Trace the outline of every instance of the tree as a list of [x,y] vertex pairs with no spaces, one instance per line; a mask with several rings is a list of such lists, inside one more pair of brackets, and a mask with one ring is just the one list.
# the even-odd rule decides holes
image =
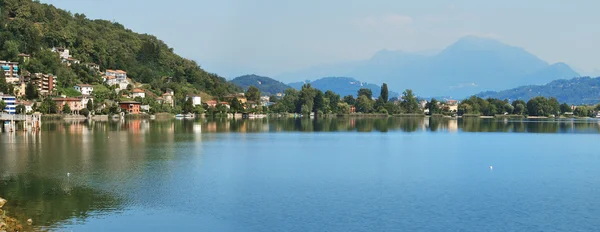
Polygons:
[[348,105],[352,106],[356,104],[356,100],[353,95],[348,95],[343,98],[343,102],[347,103]]
[[250,86],[246,92],[245,95],[248,101],[254,101],[259,102],[261,94],[259,89],[258,88],[254,86]]
[[438,103],[438,101],[434,98],[432,98],[431,101],[426,104],[425,108],[429,109],[429,113],[430,115],[439,114],[441,110],[440,109]]
[[5,93],[9,94],[9,87],[5,77],[4,72],[3,70],[0,70],[0,91],[1,93]]
[[83,108],[80,112],[80,114],[86,117],[88,117],[90,113],[90,112],[87,108]]
[[360,96],[357,101],[356,106],[358,112],[367,113],[371,113],[373,110],[373,104],[374,106],[373,100],[368,98],[366,95],[360,95]]
[[277,103],[276,102],[278,101],[277,96],[273,95],[272,94],[269,98],[269,102]]
[[193,101],[191,97],[188,97],[186,101],[184,103],[182,107],[182,110],[184,114],[192,113],[194,109]]
[[37,98],[38,97],[38,93],[36,88],[31,81],[28,83],[27,83],[25,91],[25,96],[28,100],[32,100]]
[[317,113],[320,112],[318,111],[323,112],[325,108],[325,100],[323,92],[319,90],[316,90],[316,94],[314,98],[313,112]]
[[338,103],[340,103],[340,95],[333,92],[334,91],[329,90],[325,92],[325,98],[328,99],[329,103],[329,110],[334,113],[338,113],[339,112]]
[[411,114],[418,113],[419,111],[419,105],[417,100],[412,91],[413,90],[408,89],[403,92],[402,100],[402,104],[401,102],[402,107],[406,112],[407,113]]
[[95,108],[94,105],[94,101],[91,99],[89,99],[87,103],[86,107],[88,111],[89,112],[93,112]]
[[237,97],[235,97],[231,100],[230,105],[230,110],[235,113],[239,113],[239,112],[243,111],[243,106],[240,101],[239,101]]
[[4,100],[0,100],[0,112],[4,112],[7,105],[6,101],[5,103]]
[[523,115],[527,114],[527,104],[525,101],[521,100],[516,100],[512,102],[512,107],[513,105],[514,109],[512,113],[518,115]]
[[388,87],[386,83],[383,83],[381,89],[381,91],[379,99],[380,99],[384,102],[382,103],[387,103],[389,99],[389,96]]
[[18,105],[17,105],[15,109],[17,114],[24,114],[26,113],[26,109],[25,105],[21,104],[20,104]]
[[560,105],[560,111],[563,115],[564,114],[568,112],[572,112],[572,110],[571,106],[565,103],[564,103]]
[[70,104],[65,103],[63,106],[62,113],[65,114],[70,114],[72,111],[69,105]]
[[369,99],[372,99],[372,90],[370,89],[364,88],[360,88],[362,89],[359,89],[357,96],[359,97],[364,95],[365,96]]

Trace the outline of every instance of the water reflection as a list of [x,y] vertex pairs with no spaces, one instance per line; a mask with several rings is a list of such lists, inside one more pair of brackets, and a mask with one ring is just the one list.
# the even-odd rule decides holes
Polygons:
[[[245,120],[216,119],[176,120],[157,121],[146,120],[119,121],[115,122],[71,121],[43,122],[41,132],[0,133],[0,195],[10,200],[7,206],[19,219],[33,218],[37,225],[50,226],[65,223],[73,219],[82,219],[99,212],[114,212],[128,207],[133,200],[126,193],[149,187],[139,185],[171,180],[175,167],[161,162],[173,160],[193,150],[193,154],[201,154],[201,143],[218,139],[214,134],[227,133],[328,132],[365,132],[388,133],[394,132],[415,133],[459,133],[482,132],[507,133],[600,133],[600,124],[598,120],[515,120],[388,117],[390,118],[351,118],[297,119],[288,118]],[[156,186],[151,187],[161,191],[168,191]]]

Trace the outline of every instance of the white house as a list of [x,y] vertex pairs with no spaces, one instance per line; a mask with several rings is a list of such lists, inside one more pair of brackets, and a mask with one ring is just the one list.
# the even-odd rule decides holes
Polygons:
[[187,102],[189,98],[191,98],[193,103],[193,106],[196,106],[201,105],[201,97],[198,95],[193,94],[189,94],[186,96],[186,100]]
[[138,97],[143,98],[145,98],[145,91],[141,89],[136,89],[138,88],[134,89],[133,89],[132,93],[132,97],[134,98]]
[[127,74],[125,71],[119,70],[106,70],[105,75],[103,78],[106,83],[110,86],[116,85],[118,86],[116,90],[117,91],[123,90],[127,88],[127,85],[131,84],[127,81]]
[[70,58],[72,58],[68,49],[60,47],[56,47],[51,50],[59,54],[59,56],[63,62],[69,59]]
[[84,95],[92,95],[93,90],[93,86],[88,84],[79,84],[75,86],[75,90],[76,90]]

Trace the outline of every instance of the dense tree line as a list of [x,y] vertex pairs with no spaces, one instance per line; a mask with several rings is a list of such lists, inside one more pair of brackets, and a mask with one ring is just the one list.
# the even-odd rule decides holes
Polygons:
[[516,100],[511,103],[507,100],[501,100],[493,98],[484,99],[476,96],[473,96],[464,100],[459,104],[458,111],[459,115],[469,114],[491,116],[502,114],[524,115],[533,116],[556,116],[571,112],[575,115],[585,117],[591,116],[596,108],[600,109],[600,107],[580,106],[573,112],[572,107],[566,103],[560,104],[556,98],[548,98],[540,96],[532,98],[527,102],[520,100]]
[[411,90],[406,90],[403,94],[402,99],[398,101],[390,101],[389,97],[388,86],[384,83],[381,88],[381,91],[377,99],[373,99],[373,93],[371,89],[365,88],[357,90],[357,99],[352,95],[348,95],[343,97],[329,90],[324,93],[308,84],[304,84],[300,91],[290,88],[286,90],[283,98],[278,100],[277,103],[270,108],[271,111],[277,113],[289,113],[308,114],[312,113],[323,114],[344,114],[351,113],[352,109],[357,113],[370,113],[393,114],[407,113],[412,114],[419,114],[423,112],[419,107],[417,99]]

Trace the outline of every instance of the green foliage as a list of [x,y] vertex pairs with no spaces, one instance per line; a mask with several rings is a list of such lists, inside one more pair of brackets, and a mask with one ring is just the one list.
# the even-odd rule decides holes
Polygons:
[[575,116],[580,117],[594,117],[594,108],[590,106],[577,106],[573,113],[574,113]]
[[[71,87],[78,82],[77,76],[82,77],[81,81],[93,83],[98,80],[94,73],[86,72],[80,67],[74,67],[68,68],[62,65],[57,55],[49,50],[53,47],[64,47],[69,49],[72,56],[84,63],[89,62],[99,64],[101,69],[119,69],[126,70],[129,77],[138,82],[150,83],[154,89],[164,91],[169,85],[188,86],[219,97],[229,93],[240,91],[240,89],[223,78],[205,71],[194,61],[180,57],[162,41],[151,35],[134,33],[120,24],[104,20],[91,20],[80,14],[73,14],[50,5],[28,0],[1,0],[0,7],[2,11],[0,29],[0,59],[15,59],[15,52],[27,53],[32,55],[31,61],[21,67],[32,73],[56,73],[62,87]],[[168,83],[162,77],[172,77],[172,82]],[[5,20],[11,16],[14,20]]]
[[283,93],[287,89],[291,87],[283,83],[268,77],[259,76],[255,75],[244,75],[246,76],[235,77],[231,82],[236,85],[243,89],[247,89],[251,86],[254,86],[260,90],[263,94],[267,95],[271,95],[279,93]]
[[318,111],[322,112],[326,109],[326,105],[324,95],[322,91],[314,89],[316,93],[314,99],[313,112],[317,113]]
[[246,100],[252,101],[259,102],[260,100],[261,93],[259,89],[258,88],[254,86],[249,86],[247,92],[246,90],[245,97],[248,99]]
[[242,104],[237,97],[235,97],[229,102],[230,106],[230,111],[234,113],[238,113],[243,111],[244,109],[243,105]]
[[353,95],[348,95],[343,98],[343,102],[347,103],[349,105],[354,106],[356,104],[356,100]]
[[527,100],[538,96],[551,97],[555,97],[558,101],[576,105],[583,104],[597,104],[600,97],[600,91],[597,90],[600,88],[600,78],[580,77],[567,80],[556,80],[544,85],[534,86],[524,86],[504,91],[496,92],[485,92],[477,95],[481,97],[489,97],[501,99],[523,99]]
[[365,96],[369,99],[372,99],[372,90],[370,89],[364,88],[360,88],[357,94],[357,95],[360,99],[360,96]]
[[403,92],[402,100],[401,104],[406,113],[412,114],[416,113],[420,113],[419,106],[418,102],[412,91],[413,90],[408,89]]
[[389,99],[389,96],[388,87],[386,83],[383,83],[381,88],[381,92],[379,98],[380,99],[384,102],[382,103],[387,103]]
[[9,86],[7,82],[6,81],[5,75],[3,70],[0,70],[0,92],[9,94]]
[[37,98],[38,97],[38,93],[37,89],[33,84],[32,82],[28,82],[25,89],[25,96],[28,100],[32,100]]
[[20,104],[18,105],[17,105],[15,109],[17,114],[24,114],[26,113],[26,109],[25,105],[21,104]]
[[557,100],[554,98],[548,99],[544,97],[539,96],[531,99],[527,102],[527,109],[530,116],[546,116],[555,115],[559,113],[560,111],[560,107]]
[[439,103],[434,97],[431,101],[426,104],[425,108],[429,109],[429,114],[432,115],[441,113],[441,109],[439,107]]
[[360,112],[365,113],[369,113],[373,112],[374,103],[372,99],[368,98],[367,95],[360,95],[356,103],[357,111]]
[[0,100],[0,112],[4,112],[5,109],[7,105],[7,103],[2,100]]
[[340,95],[333,92],[334,91],[329,90],[325,92],[324,96],[328,101],[329,111],[333,113],[339,113],[338,103],[340,103]]
[[69,105],[70,104],[65,103],[63,106],[62,113],[65,114],[70,114],[72,111]]
[[86,109],[88,108],[83,108],[85,109],[80,110],[80,114],[86,117],[88,117],[90,113],[90,110]]
[[193,113],[194,109],[193,100],[190,96],[184,103],[182,107],[182,110],[184,114]]
[[59,88],[57,85],[56,92],[60,95],[65,95],[68,97],[78,97],[82,95],[81,93],[77,91],[72,87],[64,87],[60,86]]
[[54,114],[58,113],[58,109],[57,105],[55,101],[51,100],[51,98],[47,97],[42,102],[39,107],[39,112],[44,113],[50,114]]

